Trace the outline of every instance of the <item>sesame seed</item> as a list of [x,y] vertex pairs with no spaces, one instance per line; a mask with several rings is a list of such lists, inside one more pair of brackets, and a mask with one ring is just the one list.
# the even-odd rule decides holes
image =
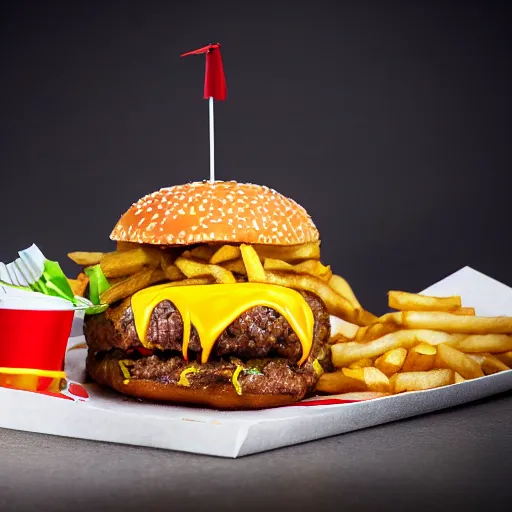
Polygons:
[[142,213],[142,209],[138,209],[137,211],[136,209],[135,215],[137,216],[141,214]]
[[246,210],[244,208],[240,207],[238,207],[238,213],[242,213]]
[[196,231],[198,228],[198,226],[192,226],[191,229],[192,231]]
[[189,210],[190,215],[196,215],[195,207],[193,206],[191,206],[190,211]]
[[256,230],[258,231],[259,229],[259,227],[257,222],[254,218],[253,223],[253,225]]
[[152,207],[148,207],[147,210],[147,212],[151,212],[152,211]]
[[285,232],[286,230],[287,232],[288,228],[286,224],[282,224],[282,228]]
[[163,207],[162,204],[160,204],[156,207],[160,210],[164,208]]
[[151,219],[151,220],[155,220],[158,219],[159,215],[157,212],[156,214],[154,214],[152,218]]
[[229,208],[227,212],[229,214],[233,214],[233,209],[231,208]]
[[183,209],[179,209],[181,210],[178,210],[178,214],[183,215],[185,214],[185,211]]
[[201,226],[203,229],[207,229],[208,227],[208,225],[207,225],[203,223],[202,225],[201,223]]
[[175,214],[171,217],[175,220],[177,219],[177,215]]
[[206,199],[203,199],[203,203],[206,204],[208,203],[208,199],[204,198]]
[[241,190],[237,190],[237,193],[241,195],[244,195],[245,194],[244,191]]
[[238,224],[238,228],[241,229],[243,228],[243,225],[242,224]]
[[232,225],[233,223],[233,219],[229,218],[231,219],[228,219],[228,225]]
[[148,231],[152,231],[156,225],[156,224],[157,223],[153,222],[149,224],[146,229]]
[[137,225],[138,225],[139,228],[145,221],[145,218],[141,218]]
[[198,210],[202,212],[206,211],[205,210],[204,206],[201,204],[200,206],[199,204]]
[[213,232],[210,233],[210,238],[213,239],[215,238],[215,233]]
[[168,215],[172,212],[170,210],[166,210],[165,213],[165,215]]

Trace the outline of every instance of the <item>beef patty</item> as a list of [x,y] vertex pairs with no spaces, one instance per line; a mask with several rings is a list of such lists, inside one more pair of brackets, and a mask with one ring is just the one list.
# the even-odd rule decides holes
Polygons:
[[[217,339],[210,356],[214,359],[226,356],[233,356],[245,359],[250,358],[281,357],[296,363],[300,359],[302,350],[300,341],[285,318],[273,309],[261,306],[257,306],[245,312],[225,329]],[[84,325],[84,332],[88,346],[94,353],[116,349],[126,351],[143,346],[136,331],[133,312],[128,298],[118,306],[98,315],[87,316]],[[148,330],[148,340],[162,351],[171,351],[182,352],[183,325],[182,316],[170,301],[162,301],[153,309]],[[313,353],[316,358],[323,343],[327,342],[330,334],[330,320],[324,303],[315,295],[304,293],[304,298],[313,312],[314,320]],[[188,349],[191,359],[202,351],[197,331],[192,327]]]
[[238,382],[246,393],[277,394],[288,394],[300,399],[309,391],[313,389],[318,379],[318,374],[313,365],[315,358],[327,370],[330,364],[330,353],[328,343],[330,332],[330,320],[325,305],[317,296],[304,292],[303,295],[314,316],[314,328],[312,349],[306,362],[299,368],[296,364],[302,352],[300,341],[285,318],[273,309],[261,306],[254,307],[245,312],[225,329],[216,341],[208,363],[198,364],[201,347],[197,332],[192,326],[189,347],[189,361],[185,361],[181,355],[183,332],[183,322],[179,312],[169,300],[159,303],[152,312],[148,330],[148,340],[159,347],[150,356],[143,356],[136,350],[142,346],[135,327],[133,312],[128,299],[101,314],[85,317],[84,332],[89,349],[88,360],[114,359],[125,365],[131,379],[151,380],[164,384],[177,384],[185,369],[195,367],[201,371],[187,373],[188,387],[199,388],[214,384],[232,381],[235,370],[241,366],[238,376]]

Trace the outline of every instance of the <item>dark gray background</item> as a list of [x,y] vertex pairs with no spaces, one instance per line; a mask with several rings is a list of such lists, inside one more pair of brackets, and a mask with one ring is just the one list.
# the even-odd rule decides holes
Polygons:
[[121,214],[139,197],[162,186],[208,178],[207,102],[202,99],[204,57],[180,59],[179,54],[212,41],[221,41],[230,98],[216,107],[217,178],[264,183],[304,204],[317,223],[323,239],[323,259],[349,280],[366,306],[378,313],[386,308],[386,291],[397,288],[418,291],[467,263],[511,285],[508,171],[511,163],[512,67],[510,53],[511,2],[278,1],[274,2],[56,1],[4,1],[1,8],[0,83],[0,146],[2,239],[0,261],[11,261],[18,251],[34,241],[70,273],[78,271],[64,255],[71,250],[109,250],[109,233]]
[[[509,189],[512,67],[510,56],[511,11],[510,2],[278,1],[274,2],[182,1],[4,1],[0,8],[0,116],[1,227],[0,260],[9,261],[33,241],[70,273],[77,270],[64,259],[68,250],[109,250],[108,235],[121,213],[137,198],[162,186],[208,177],[207,103],[202,100],[204,58],[179,59],[181,53],[212,41],[221,41],[230,99],[216,107],[218,178],[264,183],[297,200],[309,210],[322,233],[324,260],[349,279],[365,305],[377,313],[385,309],[385,292],[391,288],[418,290],[467,263],[511,285]],[[484,402],[318,442],[233,461],[0,431],[0,508],[7,510],[100,510],[100,504],[119,510],[228,510],[508,510],[510,503],[510,433],[511,393]]]

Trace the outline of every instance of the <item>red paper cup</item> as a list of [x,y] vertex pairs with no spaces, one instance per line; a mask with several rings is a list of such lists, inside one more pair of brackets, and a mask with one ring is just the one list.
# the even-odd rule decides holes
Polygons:
[[0,368],[16,368],[52,371],[63,371],[65,357],[68,339],[70,334],[74,315],[74,310],[28,310],[0,309]]

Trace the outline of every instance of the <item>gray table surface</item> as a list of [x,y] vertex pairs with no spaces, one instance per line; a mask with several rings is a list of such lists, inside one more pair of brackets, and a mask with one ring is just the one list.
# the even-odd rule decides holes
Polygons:
[[234,460],[63,438],[0,429],[0,510],[28,511],[137,510],[210,510],[239,511],[246,510],[336,510],[512,510],[512,391],[481,401],[419,417],[318,441]]

